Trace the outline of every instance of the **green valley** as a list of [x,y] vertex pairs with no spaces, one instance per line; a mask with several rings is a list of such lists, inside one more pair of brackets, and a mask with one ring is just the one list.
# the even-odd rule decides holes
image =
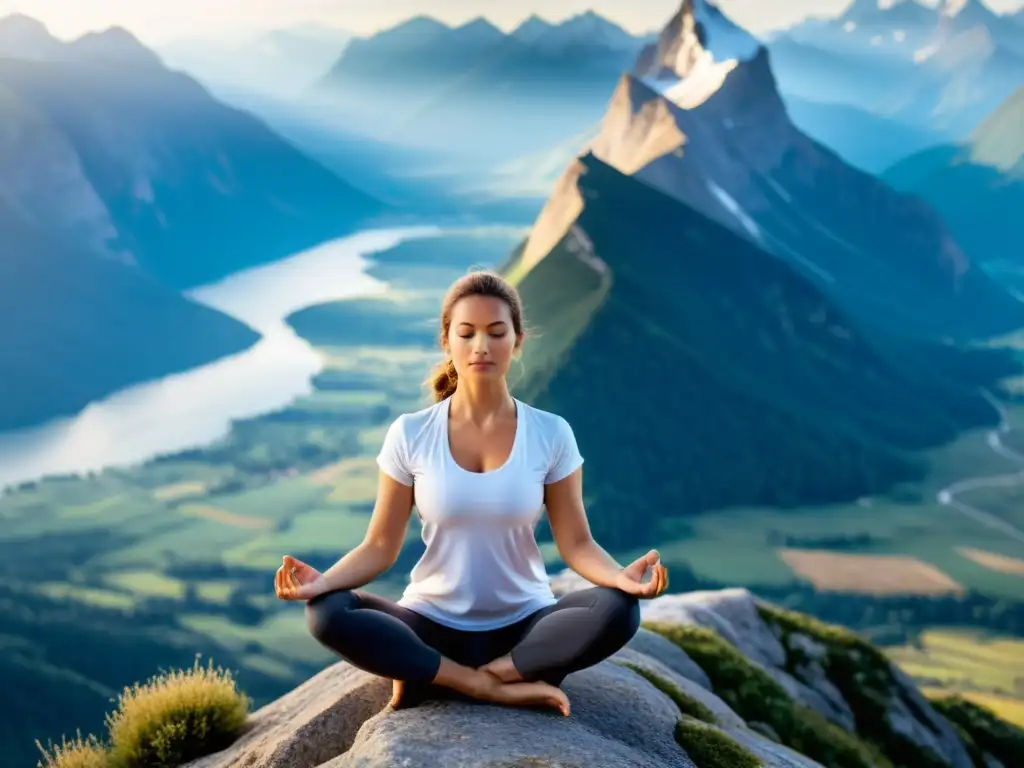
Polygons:
[[[421,382],[436,358],[436,313],[444,287],[471,267],[499,264],[525,233],[518,230],[482,231],[411,241],[375,256],[370,273],[392,284],[387,298],[338,302],[299,312],[288,321],[322,353],[326,367],[314,380],[315,392],[280,411],[236,423],[227,437],[210,446],[169,455],[136,467],[24,484],[0,496],[0,629],[0,687],[34,692],[36,704],[18,708],[0,742],[11,747],[12,765],[27,765],[38,756],[32,739],[59,741],[61,734],[98,731],[117,691],[162,669],[189,667],[196,652],[236,671],[240,684],[258,705],[281,695],[332,660],[306,633],[302,609],[276,601],[272,589],[273,572],[286,552],[324,568],[361,539],[375,495],[377,451],[388,423],[399,413],[425,405]],[[967,475],[1006,472],[1011,463],[988,450],[980,429],[928,454],[931,472],[859,502],[769,508],[750,504],[726,509],[690,510],[677,506],[657,511],[642,540],[630,541],[602,523],[602,505],[591,511],[603,544],[623,559],[642,546],[658,546],[672,570],[673,591],[745,584],[767,597],[867,632],[877,640],[904,647],[922,632],[949,627],[1024,637],[1024,602],[1012,598],[1020,594],[1021,574],[986,567],[959,552],[959,547],[1011,557],[1014,551],[995,533],[932,501],[935,489]],[[846,554],[898,554],[928,564],[962,586],[962,592],[898,594],[816,589],[779,554],[786,550],[824,550]],[[603,289],[599,281],[579,304],[566,302],[560,320],[537,327],[531,353],[558,361],[551,344],[563,349],[599,305]],[[602,493],[602,474],[622,449],[580,421],[581,447],[588,459],[587,497]],[[416,525],[395,569],[372,590],[395,597],[421,550]],[[562,567],[547,531],[542,531],[552,572]],[[622,359],[612,372],[628,384],[632,361]],[[604,416],[609,427],[622,421],[620,400]],[[520,387],[530,387],[530,375],[514,373]],[[737,464],[730,477],[745,482]]]

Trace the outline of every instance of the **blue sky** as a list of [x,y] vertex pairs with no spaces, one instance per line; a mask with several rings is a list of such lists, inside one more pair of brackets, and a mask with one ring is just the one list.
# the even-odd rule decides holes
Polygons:
[[[635,32],[659,29],[678,7],[679,0],[426,0],[0,0],[0,16],[17,11],[43,20],[57,36],[68,37],[117,24],[128,28],[145,42],[156,45],[172,39],[192,37],[231,38],[267,29],[317,21],[365,35],[419,13],[426,13],[454,24],[482,14],[499,26],[508,29],[533,12],[555,21],[591,8]],[[818,15],[836,15],[850,4],[851,0],[719,0],[719,6],[736,21],[755,33],[790,24],[813,12]],[[990,7],[1001,12],[1022,7],[1024,0],[984,0]]]

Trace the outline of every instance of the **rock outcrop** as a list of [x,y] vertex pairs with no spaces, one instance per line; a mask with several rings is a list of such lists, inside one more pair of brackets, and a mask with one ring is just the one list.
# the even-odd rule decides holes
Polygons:
[[[255,712],[246,733],[229,749],[191,763],[189,768],[313,768],[456,768],[461,766],[487,768],[815,768],[822,765],[861,768],[972,768],[974,763],[958,733],[876,649],[846,631],[759,601],[744,589],[665,596],[644,604],[645,624],[628,646],[605,662],[568,677],[563,685],[573,704],[573,715],[452,701],[429,701],[396,711],[387,706],[391,685],[340,661],[285,696]],[[562,574],[552,581],[558,594],[588,586],[583,580]],[[866,706],[864,702],[888,702],[883,711]]]

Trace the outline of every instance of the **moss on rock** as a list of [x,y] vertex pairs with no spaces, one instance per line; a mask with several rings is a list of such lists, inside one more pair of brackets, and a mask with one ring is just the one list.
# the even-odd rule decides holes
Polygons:
[[958,695],[951,695],[933,700],[933,707],[953,725],[967,744],[975,765],[984,768],[985,762],[982,753],[987,753],[996,758],[1006,766],[1024,766],[1024,730],[1004,721],[988,708],[965,699]]
[[644,678],[673,701],[681,713],[709,724],[717,724],[717,719],[712,711],[707,706],[685,693],[671,681],[651,671],[640,666],[628,663],[622,664]]
[[717,695],[745,720],[766,723],[777,733],[783,744],[817,761],[828,768],[891,768],[891,764],[874,749],[810,708],[795,702],[769,674],[752,663],[735,648],[715,632],[703,628],[658,622],[645,622],[643,626],[662,635],[686,652],[707,674]]
[[[779,630],[781,641],[787,653],[787,670],[794,674],[805,660],[805,655],[790,638],[797,633],[821,643],[826,652],[819,662],[827,676],[838,689],[852,710],[858,734],[887,756],[895,768],[946,768],[947,762],[929,748],[920,745],[894,730],[889,722],[888,713],[897,689],[890,662],[881,651],[849,629],[826,623],[807,615],[763,603],[758,606],[761,617],[768,625]],[[916,714],[924,725],[928,726],[927,720]],[[905,702],[912,710],[914,702]]]
[[758,757],[728,735],[711,726],[703,724],[696,720],[684,718],[677,723],[675,731],[675,740],[685,751],[698,768],[762,768],[763,764]]

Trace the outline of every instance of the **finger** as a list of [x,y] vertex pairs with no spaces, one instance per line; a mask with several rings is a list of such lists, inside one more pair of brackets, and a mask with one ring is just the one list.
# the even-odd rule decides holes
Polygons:
[[645,595],[650,598],[652,598],[658,595],[661,583],[658,569],[656,566],[652,573],[651,579],[646,586],[646,590]]
[[643,577],[645,566],[644,558],[639,558],[623,568],[623,572],[632,580],[638,581]]
[[663,590],[664,580],[663,569],[660,565],[655,567],[652,577],[652,582],[654,583],[655,587],[653,594],[654,597],[660,595]]
[[289,599],[289,593],[293,590],[288,580],[287,571],[282,568],[280,572],[279,591],[279,596],[283,599]]
[[669,575],[669,570],[666,568],[664,568],[663,575],[664,580],[663,585],[663,592],[667,592],[669,587],[670,580]]
[[283,567],[277,570],[275,574],[274,581],[274,589],[276,594],[280,597],[283,584],[282,580],[283,574]]
[[667,585],[667,571],[663,565],[659,565],[657,574],[658,582],[658,589],[655,596],[660,595],[665,591]]

